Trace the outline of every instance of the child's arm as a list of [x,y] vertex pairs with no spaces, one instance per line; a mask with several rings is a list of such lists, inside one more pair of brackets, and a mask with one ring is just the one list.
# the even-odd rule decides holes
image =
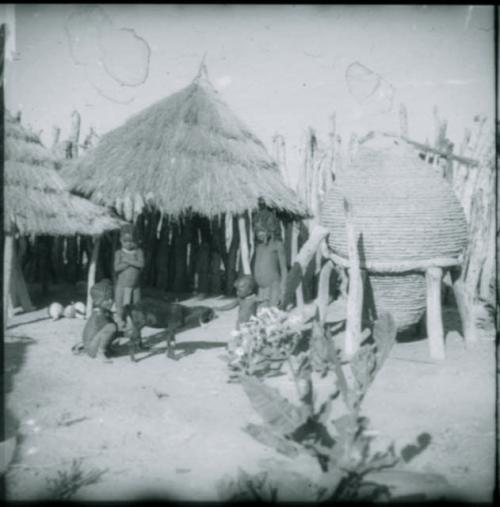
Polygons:
[[116,273],[119,273],[126,269],[129,263],[124,260],[120,250],[119,250],[115,252],[114,263],[114,269]]
[[136,258],[131,258],[127,260],[128,265],[132,266],[139,269],[143,269],[145,264],[144,255],[143,249],[137,248],[136,254]]

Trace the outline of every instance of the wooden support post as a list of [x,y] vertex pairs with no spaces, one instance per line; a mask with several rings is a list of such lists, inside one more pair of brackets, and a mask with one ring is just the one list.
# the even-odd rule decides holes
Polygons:
[[307,267],[319,248],[322,241],[328,233],[328,230],[324,227],[320,225],[316,225],[312,230],[309,237],[293,261],[292,268],[288,274],[286,287],[285,301],[289,301],[294,291],[300,291],[300,293],[296,292],[297,298],[297,306],[301,311],[304,306],[303,296],[301,286],[301,277],[303,278],[306,273]]
[[326,262],[320,270],[318,288],[318,292],[316,300],[316,304],[318,308],[321,322],[324,322],[326,318],[329,301],[329,297],[330,279],[332,271],[334,267],[332,260],[327,260]]
[[445,360],[444,334],[442,318],[441,297],[441,285],[443,270],[438,267],[431,267],[426,270],[427,299],[426,316],[427,332],[429,343],[430,356],[433,360]]
[[345,353],[348,358],[353,356],[359,348],[361,337],[363,298],[363,280],[360,265],[358,245],[359,243],[360,234],[355,228],[349,203],[344,199],[344,208],[346,219],[346,225],[348,249],[350,266],[349,269],[349,288],[347,302],[347,308],[345,342]]
[[315,225],[311,231],[309,237],[300,250],[297,255],[295,259],[295,263],[299,263],[304,273],[309,263],[314,256],[318,249],[322,240],[326,237],[329,231],[324,227],[320,225]]
[[[294,222],[292,226],[291,252],[292,266],[295,262],[297,257],[298,251],[299,222]],[[302,285],[301,283],[297,288],[295,292],[296,296],[296,300],[297,306],[301,309],[304,305],[304,299]]]
[[400,128],[401,136],[407,137],[408,135],[408,119],[407,110],[405,104],[401,103],[400,105],[399,114]]
[[33,311],[35,309],[30,297],[21,267],[19,256],[16,250],[14,248],[12,263],[11,286],[11,293],[13,297],[15,295],[19,302],[25,312]]
[[12,233],[5,233],[4,238],[4,260],[3,283],[4,309],[4,320],[3,325],[6,330],[9,311],[10,290],[12,273],[12,265],[14,250],[14,238]]
[[244,274],[251,274],[249,252],[248,241],[246,227],[245,218],[242,214],[238,219],[238,223],[240,238],[240,247],[242,266]]
[[81,119],[79,111],[74,110],[71,115],[71,119],[72,121],[70,135],[69,139],[71,143],[71,158],[77,158],[79,154],[79,143],[80,133]]
[[87,292],[86,317],[89,318],[91,314],[93,305],[90,291],[94,284],[96,280],[96,266],[98,257],[100,241],[101,240],[100,236],[94,238],[94,243],[90,262],[88,275]]
[[462,323],[463,336],[467,346],[473,345],[477,340],[475,329],[473,298],[469,293],[463,279],[458,270],[452,270],[450,272],[453,285],[453,290],[459,313]]

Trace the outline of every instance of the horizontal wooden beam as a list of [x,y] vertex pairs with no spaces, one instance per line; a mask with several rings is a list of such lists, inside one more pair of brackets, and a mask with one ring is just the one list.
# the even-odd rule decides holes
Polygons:
[[428,153],[434,154],[447,159],[453,160],[461,164],[466,166],[475,167],[479,166],[479,161],[469,158],[453,154],[454,153],[450,151],[443,151],[419,142],[412,140],[405,136],[401,136],[394,133],[384,132],[383,135],[389,137],[399,138],[421,151]]
[[[456,257],[438,257],[426,260],[396,261],[389,262],[379,261],[374,261],[368,262],[364,260],[360,260],[360,267],[371,272],[390,273],[399,273],[411,271],[424,271],[431,267],[437,267],[446,268],[461,265],[463,261],[463,256]],[[323,256],[331,260],[336,264],[348,268],[350,264],[349,260],[334,253],[330,250],[322,249]]]

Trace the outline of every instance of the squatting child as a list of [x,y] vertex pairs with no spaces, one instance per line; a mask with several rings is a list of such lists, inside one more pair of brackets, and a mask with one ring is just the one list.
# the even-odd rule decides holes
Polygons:
[[110,280],[104,279],[93,286],[90,291],[93,303],[93,310],[83,329],[82,339],[82,343],[74,346],[73,351],[78,354],[82,349],[89,357],[106,360],[109,354],[110,345],[117,336],[117,326],[112,317],[111,308],[113,304],[113,286]]

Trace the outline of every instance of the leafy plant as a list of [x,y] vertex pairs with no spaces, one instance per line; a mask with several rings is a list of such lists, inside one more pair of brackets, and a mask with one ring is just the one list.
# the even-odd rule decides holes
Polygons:
[[73,497],[81,487],[93,484],[99,482],[103,474],[107,472],[107,468],[103,470],[93,469],[87,473],[82,470],[82,459],[73,459],[70,469],[62,471],[57,471],[57,477],[47,479],[50,493],[53,499],[62,500],[66,500]]
[[[392,444],[383,451],[372,452],[373,434],[369,431],[367,418],[360,416],[360,405],[370,385],[386,359],[395,341],[396,329],[391,315],[382,315],[365,334],[367,338],[350,362],[351,376],[346,375],[329,328],[323,325],[316,316],[308,327],[301,322],[294,328],[289,328],[286,318],[278,313],[272,314],[275,327],[271,333],[262,332],[262,320],[254,321],[255,326],[243,344],[245,353],[263,356],[260,344],[272,337],[290,367],[300,403],[296,405],[283,397],[277,389],[272,388],[254,376],[239,371],[239,379],[253,407],[263,419],[264,425],[248,424],[244,430],[258,441],[291,458],[296,458],[303,454],[308,454],[316,459],[321,471],[320,480],[314,486],[314,500],[377,500],[390,498],[390,488],[382,483],[368,479],[381,471],[395,467],[400,461],[407,462],[424,450],[430,442],[430,434],[420,434],[417,444],[406,446],[399,457]],[[226,480],[220,491],[229,499],[247,498],[244,491],[263,491],[279,491],[278,483],[268,474],[253,476],[240,471],[239,480],[233,482]],[[313,371],[323,377],[331,371],[335,379],[330,386],[325,401],[317,403]],[[296,473],[294,478],[281,476],[281,488],[284,481],[298,481]],[[310,482],[308,478],[302,476],[302,480]]]
[[273,376],[279,374],[283,365],[298,348],[303,337],[303,322],[298,318],[289,318],[288,314],[276,308],[264,308],[259,310],[257,316],[251,318],[249,322],[241,324],[240,330],[233,332],[233,337],[228,347],[227,363],[231,371],[230,376],[231,380],[238,380],[241,374],[261,377],[266,376]]

